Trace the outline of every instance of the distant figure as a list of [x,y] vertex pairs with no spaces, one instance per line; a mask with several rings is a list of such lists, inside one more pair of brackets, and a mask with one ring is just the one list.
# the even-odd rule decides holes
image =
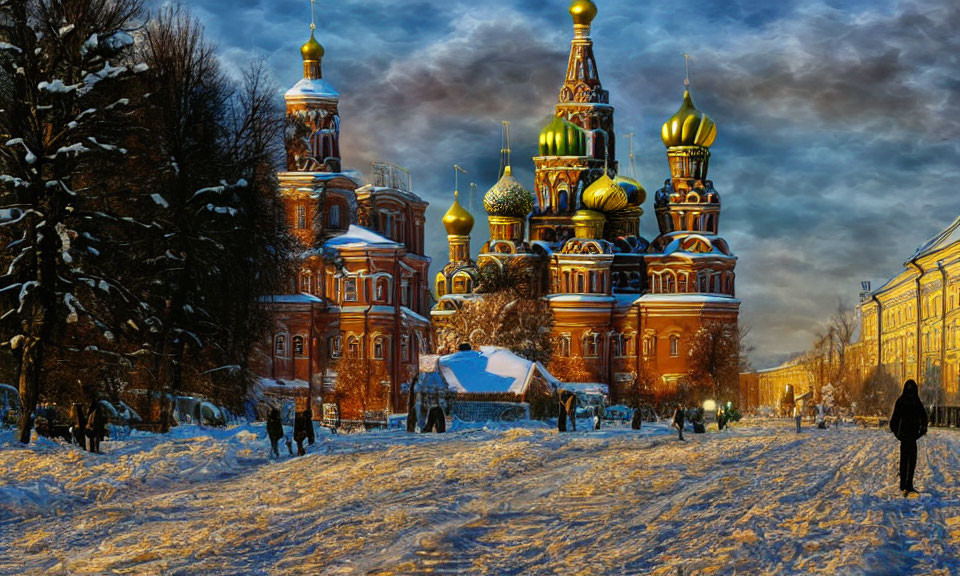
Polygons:
[[599,431],[601,428],[603,409],[601,406],[596,406],[594,410],[595,414],[594,415],[594,429]]
[[631,422],[631,429],[639,431],[642,427],[642,414],[639,407],[634,409],[633,416]]
[[726,422],[726,416],[723,407],[719,407],[717,413],[718,432],[724,429]]
[[426,401],[428,406],[427,421],[423,432],[428,433],[432,432],[441,433],[445,433],[446,429],[446,416],[444,408],[446,403],[440,396],[440,391],[436,388],[432,388],[427,395]]
[[917,440],[926,434],[928,425],[927,413],[919,397],[917,383],[912,379],[906,381],[903,391],[896,403],[890,422],[890,427],[895,436],[900,442],[900,464],[899,468],[900,484],[900,489],[906,497],[916,492],[913,482],[917,461]]
[[103,410],[98,400],[94,400],[89,408],[87,416],[86,434],[88,441],[88,450],[93,453],[100,454],[100,444],[105,434],[106,418]]
[[799,433],[801,432],[802,419],[803,415],[803,406],[804,402],[802,398],[796,401],[793,411],[793,415],[795,420],[796,426],[796,432]]
[[85,448],[86,440],[86,421],[83,409],[81,403],[72,403],[72,433],[73,439],[80,448]]
[[272,408],[269,413],[266,426],[268,435],[270,440],[272,453],[274,457],[279,458],[279,451],[278,444],[280,440],[284,436],[284,432],[280,412],[278,408]]
[[294,427],[294,439],[297,444],[298,456],[306,455],[306,451],[303,445],[304,441],[309,439],[311,446],[314,442],[314,436],[312,418],[307,398],[296,398],[296,411]]
[[572,431],[576,432],[576,410],[578,406],[578,400],[576,394],[568,390],[559,390],[560,414],[558,421],[558,427],[561,432],[565,431],[568,417]]
[[683,404],[678,404],[673,418],[673,426],[677,429],[679,434],[678,439],[684,442],[683,431],[685,419],[685,414]]
[[567,428],[567,415],[566,406],[563,400],[563,390],[557,390],[558,410],[558,432],[566,432]]

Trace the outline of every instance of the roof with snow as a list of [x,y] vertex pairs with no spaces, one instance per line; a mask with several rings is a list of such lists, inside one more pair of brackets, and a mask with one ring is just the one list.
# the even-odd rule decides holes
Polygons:
[[948,246],[960,241],[960,217],[957,217],[947,228],[931,238],[918,247],[911,260],[915,260],[940,250]]
[[388,247],[400,247],[400,244],[384,237],[364,227],[356,225],[350,225],[347,231],[343,234],[330,239],[323,245],[326,247],[361,247],[365,246]]
[[323,303],[322,299],[307,293],[299,293],[301,294],[285,295],[276,295],[266,296],[261,299],[261,301],[266,303],[287,304],[300,304]]
[[286,92],[285,98],[289,99],[294,98],[300,98],[330,100],[339,100],[340,96],[339,92],[335,89],[324,79],[316,79],[302,78],[296,85]]
[[557,383],[556,379],[538,362],[529,361],[504,348],[485,346],[477,350],[466,351],[440,357],[439,361],[440,373],[452,392],[465,394],[513,393],[521,396],[526,392],[535,375],[540,374],[549,382]]

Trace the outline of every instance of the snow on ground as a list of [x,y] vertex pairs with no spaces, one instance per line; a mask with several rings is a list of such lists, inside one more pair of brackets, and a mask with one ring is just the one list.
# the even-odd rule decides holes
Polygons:
[[960,431],[933,430],[920,444],[918,484],[925,497],[905,501],[896,490],[897,445],[890,434],[872,429],[808,430],[797,436],[786,422],[757,421],[718,434],[692,435],[679,444],[664,424],[647,426],[640,435],[623,428],[562,434],[534,422],[518,428],[458,426],[450,435],[409,435],[399,432],[321,437],[304,459],[268,460],[263,426],[251,425],[218,432],[185,427],[168,438],[146,434],[104,445],[108,454],[98,457],[47,442],[21,449],[7,432],[0,436],[0,574],[274,575],[315,574],[616,574],[701,575],[713,574],[950,575],[960,574]]

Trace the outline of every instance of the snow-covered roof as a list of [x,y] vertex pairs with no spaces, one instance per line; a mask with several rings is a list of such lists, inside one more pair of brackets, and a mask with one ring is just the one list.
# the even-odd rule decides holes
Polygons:
[[960,217],[958,217],[948,227],[919,246],[911,259],[915,260],[932,253],[960,241]]
[[403,315],[413,322],[425,325],[430,325],[431,321],[407,307],[401,306]]
[[262,302],[284,304],[299,304],[322,303],[322,299],[313,295],[305,293],[299,293],[301,294],[285,295],[276,295],[266,296],[261,299]]
[[639,298],[639,302],[645,303],[656,302],[696,303],[706,304],[710,303],[741,304],[740,300],[729,296],[705,294],[648,294]]
[[261,385],[265,388],[294,389],[298,389],[309,388],[309,383],[303,380],[284,380],[280,381],[266,378],[261,378],[260,381]]
[[548,300],[555,302],[594,303],[611,303],[615,301],[613,296],[590,294],[554,294],[546,296]]
[[505,393],[524,394],[536,372],[540,371],[548,381],[557,382],[539,363],[527,360],[504,348],[485,346],[477,350],[466,351],[440,357],[439,362],[441,374],[452,392],[466,394]]
[[340,94],[325,79],[315,79],[303,78],[289,90],[285,93],[285,99],[310,99],[333,100],[339,100]]
[[364,227],[356,225],[350,225],[347,231],[343,234],[330,239],[323,245],[329,247],[379,246],[384,247],[399,247],[399,244],[376,233]]
[[558,386],[563,390],[567,390],[572,392],[593,395],[598,395],[609,396],[609,385],[598,383],[562,383]]

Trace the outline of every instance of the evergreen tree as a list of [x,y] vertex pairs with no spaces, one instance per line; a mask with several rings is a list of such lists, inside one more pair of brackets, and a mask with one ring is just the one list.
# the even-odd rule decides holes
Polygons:
[[134,60],[132,30],[141,9],[139,0],[0,0],[0,192],[0,223],[4,244],[0,326],[5,344],[15,352],[19,365],[19,386],[23,410],[19,440],[29,442],[30,416],[43,392],[49,354],[64,345],[77,352],[109,352],[123,336],[138,330],[138,300],[112,272],[121,256],[113,239],[117,230],[139,224],[133,219],[121,219],[114,213],[118,192],[111,171],[124,160],[130,128],[130,115],[137,98],[132,76],[146,69]]

